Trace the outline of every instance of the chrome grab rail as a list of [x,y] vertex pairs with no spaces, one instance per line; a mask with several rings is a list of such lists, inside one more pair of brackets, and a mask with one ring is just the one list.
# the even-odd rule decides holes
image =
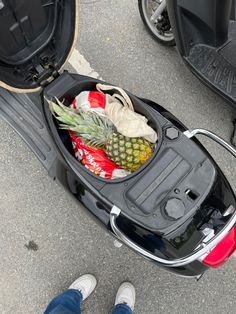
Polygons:
[[196,135],[202,135],[206,136],[210,138],[222,146],[227,150],[236,158],[236,148],[232,145],[219,136],[212,132],[204,129],[195,129],[193,130],[188,130],[183,133],[185,135],[189,138],[191,138],[195,136]]
[[236,223],[236,210],[230,220],[223,230],[220,231],[218,235],[217,235],[206,243],[204,243],[192,254],[185,257],[179,258],[174,260],[170,260],[159,257],[149,252],[140,246],[135,243],[124,234],[118,227],[116,223],[116,219],[118,218],[121,213],[121,211],[118,207],[114,206],[113,207],[110,213],[110,224],[113,231],[117,238],[132,249],[138,253],[151,260],[159,263],[166,267],[178,267],[186,265],[191,263],[197,260],[200,260],[203,255],[209,253],[219,242],[225,238],[225,237],[234,226]]

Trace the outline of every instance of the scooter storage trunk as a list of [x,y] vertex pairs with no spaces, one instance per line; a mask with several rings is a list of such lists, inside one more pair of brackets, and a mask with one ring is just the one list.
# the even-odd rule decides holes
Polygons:
[[[93,182],[94,188],[98,188],[100,183],[99,193],[112,203],[121,208],[123,212],[131,219],[146,228],[162,234],[169,233],[174,230],[191,216],[210,192],[216,179],[216,170],[213,163],[206,153],[201,150],[194,142],[190,140],[173,124],[157,111],[135,96],[129,93],[136,111],[144,115],[148,118],[150,125],[157,131],[159,138],[157,145],[152,158],[136,172],[124,178],[115,180],[103,179],[91,173],[82,165],[78,164],[79,171],[90,181],[90,177],[93,178]],[[96,83],[101,81],[79,76],[72,76],[66,74],[45,89],[45,97],[50,99],[56,96],[61,99],[73,99],[81,92],[87,90],[96,90]],[[48,108],[47,104],[45,104],[45,111],[48,124],[53,135],[57,135],[58,145],[61,143],[61,138],[65,139],[65,131],[60,131],[57,126]],[[62,149],[66,146],[68,151],[72,150],[66,145],[62,145]]]
[[[157,131],[159,138],[153,156],[136,172],[122,179],[110,180],[100,178],[88,170],[75,159],[68,131],[60,130],[48,107],[47,99],[57,97],[62,100],[65,98],[73,100],[80,92],[96,90],[98,80],[76,74],[67,73],[59,74],[59,70],[66,61],[76,41],[76,34],[78,26],[78,8],[77,1],[34,1],[34,7],[31,1],[3,1],[0,10],[0,23],[2,27],[0,34],[0,84],[5,90],[1,89],[0,115],[20,134],[35,153],[53,178],[60,182],[83,204],[96,220],[100,222],[119,239],[144,256],[175,273],[187,276],[200,276],[208,267],[201,263],[201,258],[223,238],[235,224],[236,217],[235,213],[236,203],[234,194],[228,182],[212,158],[204,148],[182,124],[173,115],[157,104],[128,93],[137,112],[147,117],[150,125]],[[216,139],[236,157],[236,152],[221,139]]]

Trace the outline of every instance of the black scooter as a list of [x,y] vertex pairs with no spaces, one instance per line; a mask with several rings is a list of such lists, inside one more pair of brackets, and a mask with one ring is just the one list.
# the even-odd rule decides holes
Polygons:
[[[178,49],[182,57],[193,73],[212,89],[228,101],[236,108],[236,56],[235,52],[236,44],[236,4],[235,0],[202,0],[198,1],[190,0],[166,0],[170,20]],[[236,145],[235,129],[236,127],[236,120],[233,120],[234,132],[231,138],[231,142]]]
[[[68,58],[75,44],[78,27],[78,1],[55,0],[45,3],[40,0],[9,1],[1,0],[0,8],[0,116],[14,128],[29,146],[54,180],[62,184],[88,212],[120,241],[159,266],[179,275],[199,278],[210,267],[219,267],[236,251],[236,197],[223,173],[206,150],[194,137],[199,134],[207,136],[223,147],[236,158],[236,151],[234,147],[212,132],[202,129],[189,130],[169,112],[159,105],[149,100],[140,98],[128,92],[136,111],[146,116],[150,124],[160,135],[152,158],[136,172],[122,179],[109,180],[99,177],[92,173],[76,160],[68,132],[59,128],[49,109],[45,98],[73,99],[83,90],[95,90],[98,80],[76,74],[65,72],[59,74],[60,69]],[[169,2],[173,5],[171,13],[176,13],[175,1]]]
[[169,16],[175,37],[176,42],[179,52],[193,72],[210,87],[226,99],[236,106],[236,56],[235,52],[236,42],[236,16],[235,1],[231,0],[201,0],[197,1],[191,0],[167,0],[167,4]]
[[[199,1],[189,0],[139,0],[139,8],[140,14],[145,25],[154,38],[163,44],[171,46],[176,43],[178,51],[192,72],[208,86],[236,107],[236,55],[235,51],[236,47],[236,0],[230,0],[223,1],[217,0],[203,0]],[[236,119],[233,119],[234,130],[231,139],[232,144],[236,146]]]

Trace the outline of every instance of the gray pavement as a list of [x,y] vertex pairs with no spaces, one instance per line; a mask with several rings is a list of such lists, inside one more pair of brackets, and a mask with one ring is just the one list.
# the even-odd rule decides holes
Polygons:
[[[87,314],[91,313],[98,314],[108,313],[112,306],[116,291],[120,283],[125,280],[131,280],[137,288],[137,298],[136,313],[154,314],[161,313],[183,314],[212,313],[235,313],[236,299],[236,258],[232,259],[220,269],[208,271],[200,282],[179,278],[160,269],[124,247],[118,249],[113,246],[113,238],[109,235],[88,216],[61,187],[52,182],[35,157],[24,143],[4,122],[0,120],[1,135],[0,150],[0,285],[0,314],[40,314],[53,296],[66,288],[77,277],[86,272],[92,272],[98,277],[99,284],[93,297],[83,305],[83,313]],[[206,127],[229,139],[231,128],[230,122],[233,116],[233,110],[221,99],[203,85],[186,69],[174,48],[166,48],[159,45],[147,34],[139,18],[136,0],[105,0],[101,1],[83,0],[81,4],[81,27],[78,49],[89,61],[92,67],[107,81],[124,87],[134,93],[153,99],[173,112],[190,127]],[[203,141],[215,157],[236,189],[235,161],[222,150],[207,141]],[[34,245],[28,246],[29,241],[34,241]]]

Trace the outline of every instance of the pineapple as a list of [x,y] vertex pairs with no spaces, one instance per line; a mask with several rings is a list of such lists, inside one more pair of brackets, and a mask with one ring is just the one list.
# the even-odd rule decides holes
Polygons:
[[60,122],[59,126],[63,129],[70,130],[78,134],[86,144],[96,147],[102,147],[110,159],[122,168],[132,172],[136,171],[141,166],[152,156],[153,152],[152,145],[146,140],[142,138],[132,138],[126,137],[116,132],[113,124],[109,121],[107,117],[98,115],[92,112],[87,112],[69,107],[67,107],[56,98],[56,103],[52,101],[49,101],[49,107],[56,119]]

